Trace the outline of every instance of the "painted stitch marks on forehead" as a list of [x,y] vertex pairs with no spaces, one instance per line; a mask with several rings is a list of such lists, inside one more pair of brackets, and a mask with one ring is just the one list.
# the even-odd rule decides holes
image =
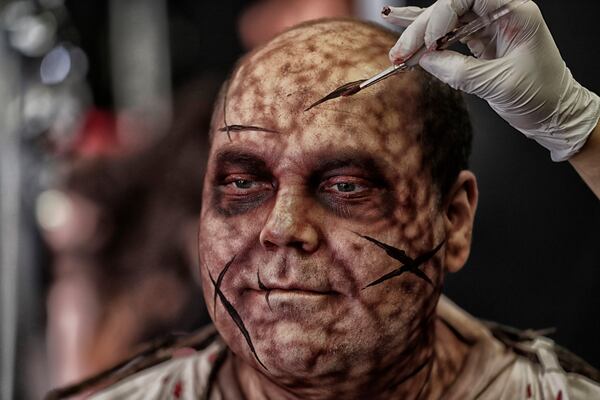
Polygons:
[[270,128],[253,125],[233,124],[230,125],[227,120],[227,92],[229,88],[227,87],[224,93],[223,98],[223,106],[222,110],[223,116],[223,125],[225,125],[217,130],[220,132],[224,132],[227,134],[229,141],[232,141],[231,136],[231,132],[262,132],[279,134],[280,132],[277,130]]
[[252,125],[247,125],[233,124],[222,127],[218,129],[221,132],[234,132],[249,131],[253,131],[273,133],[281,133],[278,131],[273,129],[256,126]]

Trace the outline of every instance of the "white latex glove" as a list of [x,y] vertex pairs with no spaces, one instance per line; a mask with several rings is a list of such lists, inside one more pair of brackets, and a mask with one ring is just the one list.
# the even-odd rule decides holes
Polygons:
[[[421,67],[454,88],[484,98],[496,112],[511,125],[549,150],[554,161],[565,161],[580,149],[598,122],[600,115],[600,98],[577,83],[563,61],[538,7],[533,1],[529,1],[487,28],[471,37],[467,44],[474,56],[465,56],[449,50],[428,52],[420,60]],[[390,59],[396,63],[416,52],[424,43],[430,49],[436,40],[454,28],[462,17],[486,14],[505,4],[509,0],[439,0],[425,10],[415,7],[389,7],[389,15],[384,8],[383,17],[386,21],[406,28],[395,45],[390,51]]]

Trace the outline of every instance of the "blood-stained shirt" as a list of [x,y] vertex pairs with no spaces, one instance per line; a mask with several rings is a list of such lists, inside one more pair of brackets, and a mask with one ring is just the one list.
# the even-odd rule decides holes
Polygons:
[[[580,359],[557,346],[549,339],[529,331],[521,332],[495,324],[483,323],[470,315],[442,295],[437,308],[437,315],[459,338],[470,345],[470,350],[455,381],[445,392],[443,399],[489,399],[500,400],[533,399],[559,400],[600,399],[600,385],[589,377],[598,379],[599,373]],[[234,379],[230,380],[231,384],[224,384],[222,378],[216,379],[218,369],[223,367],[227,348],[218,335],[214,335],[209,344],[199,351],[175,351],[171,359],[136,373],[92,395],[93,400],[129,399],[133,400],[170,399],[204,399],[213,400],[242,398],[239,389],[235,388]]]

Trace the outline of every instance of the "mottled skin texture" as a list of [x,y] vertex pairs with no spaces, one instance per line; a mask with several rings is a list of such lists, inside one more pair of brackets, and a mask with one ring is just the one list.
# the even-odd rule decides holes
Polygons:
[[[333,100],[304,113],[305,107],[341,84],[369,76],[388,66],[387,53],[396,38],[371,26],[349,21],[332,21],[294,28],[241,60],[215,109],[211,134],[213,138],[205,181],[199,240],[204,293],[212,314],[215,291],[209,274],[216,279],[227,263],[236,256],[218,288],[242,317],[258,357],[267,368],[261,367],[237,325],[217,298],[213,321],[234,355],[232,361],[241,390],[248,398],[436,398],[455,377],[467,349],[434,317],[445,271],[459,269],[468,255],[472,218],[477,197],[473,176],[461,174],[448,199],[442,200],[430,177],[417,140],[422,128],[418,98],[422,72],[415,71],[395,76],[352,97]],[[403,250],[413,259],[447,240],[434,256],[419,267],[434,285],[410,272],[365,289],[367,284],[402,265],[362,234]]]

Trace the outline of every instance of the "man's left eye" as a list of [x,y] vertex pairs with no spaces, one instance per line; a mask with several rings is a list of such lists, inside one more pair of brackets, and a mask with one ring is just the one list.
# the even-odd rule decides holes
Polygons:
[[246,195],[260,191],[270,189],[270,184],[264,180],[256,179],[256,177],[249,175],[232,175],[225,178],[220,184],[225,192],[234,195]]
[[233,184],[236,188],[241,189],[247,189],[251,188],[254,182],[250,180],[242,179],[238,179],[233,182]]
[[357,186],[357,185],[353,183],[349,183],[343,182],[345,183],[337,183],[333,185],[338,191],[343,192],[353,192],[356,190]]
[[339,181],[328,182],[324,187],[325,190],[331,192],[343,194],[359,194],[369,189],[368,184],[352,180],[337,180]]

